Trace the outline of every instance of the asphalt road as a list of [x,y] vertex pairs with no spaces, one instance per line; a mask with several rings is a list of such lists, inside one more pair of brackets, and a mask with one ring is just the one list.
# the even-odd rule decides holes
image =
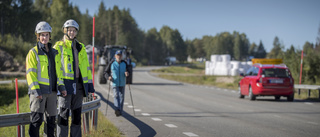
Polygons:
[[[141,136],[142,137],[150,137],[154,136],[161,137],[186,137],[190,136],[209,137],[300,137],[320,137],[320,102],[315,102],[296,100],[293,102],[287,102],[285,97],[276,102],[273,97],[258,97],[256,101],[251,101],[247,98],[243,99],[238,99],[236,91],[203,86],[198,86],[162,79],[152,75],[148,71],[157,67],[144,67],[142,68],[135,68],[133,74],[133,83],[131,87],[135,112],[135,117],[134,115],[128,86],[126,87],[124,113],[122,117],[115,117],[113,106],[113,101],[112,94],[109,94],[109,101],[107,101],[108,97],[108,84],[103,85],[97,84],[95,87],[98,94],[102,96],[103,103],[100,109],[110,121],[114,123],[126,136],[131,137]],[[106,110],[106,102],[109,106]]]

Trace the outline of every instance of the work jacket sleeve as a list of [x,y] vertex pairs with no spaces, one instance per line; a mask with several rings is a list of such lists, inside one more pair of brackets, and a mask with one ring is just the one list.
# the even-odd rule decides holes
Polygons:
[[63,79],[63,70],[61,60],[61,52],[59,48],[59,45],[56,44],[54,47],[54,49],[53,49],[55,53],[55,63],[57,79],[58,90],[61,92],[61,91],[65,91],[66,90]]
[[26,60],[26,76],[29,89],[29,93],[27,94],[32,94],[36,96],[38,96],[42,95],[39,84],[37,76],[37,65],[38,61],[36,60],[36,56],[34,52],[31,49],[27,55]]

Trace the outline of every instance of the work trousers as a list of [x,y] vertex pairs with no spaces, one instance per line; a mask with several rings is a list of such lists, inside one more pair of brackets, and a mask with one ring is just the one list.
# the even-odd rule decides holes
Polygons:
[[69,129],[68,120],[70,115],[70,111],[72,111],[71,113],[72,123],[70,127],[70,137],[80,137],[82,136],[81,129],[81,115],[83,99],[84,89],[82,85],[82,83],[78,82],[76,84],[76,93],[74,94],[68,94],[67,96],[63,97],[64,96],[59,96],[58,100],[59,104],[58,126],[57,127],[57,136],[60,137],[67,137],[69,132],[68,129]]
[[[50,94],[42,94],[42,99],[37,98],[37,96],[31,94],[29,95],[30,101],[30,107],[31,113],[30,118],[29,135],[31,137],[39,137],[39,130],[43,120],[45,120],[44,131],[44,136],[53,137],[54,137],[54,129],[56,126],[55,122],[55,118],[57,114],[57,93],[58,92],[54,91]],[[45,115],[45,119],[43,119],[44,117],[44,113]]]

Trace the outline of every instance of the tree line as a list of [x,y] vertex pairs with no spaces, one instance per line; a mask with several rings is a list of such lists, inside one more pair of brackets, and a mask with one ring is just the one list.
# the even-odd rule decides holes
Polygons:
[[[118,5],[111,8],[107,8],[102,0],[98,8],[98,13],[95,14],[96,22],[95,46],[101,48],[106,45],[125,45],[133,50],[133,60],[144,65],[163,65],[166,57],[175,56],[180,63],[186,62],[188,55],[192,58],[203,58],[210,59],[211,54],[230,54],[232,59],[244,61],[253,58],[282,58],[291,70],[296,80],[299,74],[300,57],[301,49],[296,49],[293,45],[288,49],[284,49],[284,45],[280,41],[278,37],[275,37],[272,50],[267,53],[262,42],[257,43],[251,42],[245,33],[235,32],[222,32],[213,36],[207,35],[201,38],[189,39],[184,40],[179,30],[170,27],[165,25],[159,30],[152,28],[148,30],[141,30],[133,17],[131,16],[130,9],[119,9]],[[88,8],[85,13],[81,13],[78,6],[72,4],[67,0],[2,0],[0,3],[0,26],[1,30],[0,43],[0,48],[7,51],[16,58],[19,63],[24,65],[24,59],[29,49],[35,45],[36,39],[34,32],[36,24],[40,21],[46,21],[52,26],[53,30],[51,41],[54,43],[63,37],[62,26],[65,21],[69,19],[74,19],[80,24],[80,30],[77,39],[87,45],[92,44],[92,16],[88,14]],[[304,53],[304,66],[303,73],[305,77],[301,80],[311,83],[318,83],[320,71],[319,54],[319,38],[316,44],[308,42],[303,46]]]

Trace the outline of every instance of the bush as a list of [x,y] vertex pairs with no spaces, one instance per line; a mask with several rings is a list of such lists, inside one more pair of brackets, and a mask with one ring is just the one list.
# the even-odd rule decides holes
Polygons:
[[28,52],[33,46],[31,43],[25,42],[23,40],[21,36],[17,37],[16,37],[12,35],[8,34],[3,36],[0,35],[0,48],[7,52],[14,57],[15,61],[21,65],[24,65],[25,63],[25,59]]

